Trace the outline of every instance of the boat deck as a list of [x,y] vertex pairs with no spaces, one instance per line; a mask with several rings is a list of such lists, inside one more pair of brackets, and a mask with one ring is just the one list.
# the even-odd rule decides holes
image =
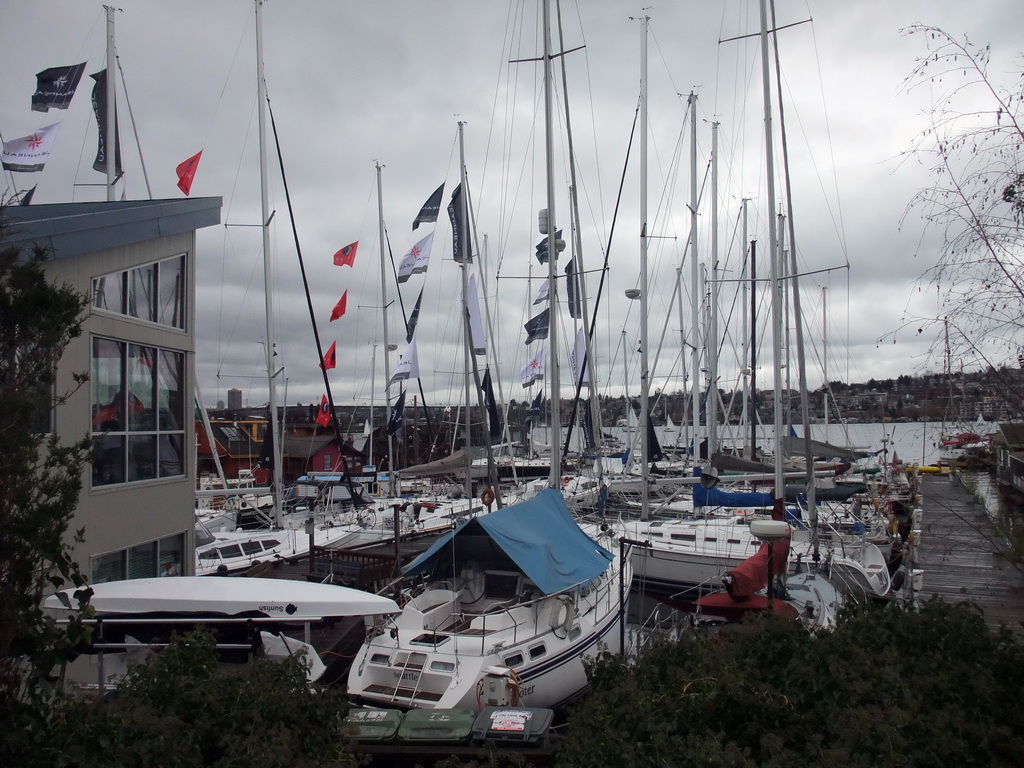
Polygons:
[[921,478],[924,501],[921,540],[918,550],[919,568],[924,569],[923,586],[920,594],[925,600],[936,594],[948,602],[968,601],[978,605],[983,611],[987,624],[994,628],[1004,624],[1018,633],[1024,634],[1024,565],[1011,562],[1004,554],[1005,550],[998,534],[994,530],[983,502],[975,500],[967,489],[942,476],[928,475]]

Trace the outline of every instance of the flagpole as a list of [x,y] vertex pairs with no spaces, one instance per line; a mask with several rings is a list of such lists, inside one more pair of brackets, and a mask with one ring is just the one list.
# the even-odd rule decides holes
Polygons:
[[[282,527],[282,445],[278,421],[274,363],[276,353],[274,338],[274,307],[271,257],[269,231],[270,219],[269,199],[267,179],[266,112],[266,92],[263,65],[262,15],[261,8],[263,0],[255,0],[255,19],[258,91],[258,112],[262,233],[266,318],[266,363],[269,389],[268,400],[268,427],[271,431],[272,447],[272,479],[275,525]],[[108,174],[113,163],[108,145]]]
[[106,131],[104,152],[106,157],[106,201],[115,201],[116,165],[116,149],[117,143],[116,124],[115,49],[115,32],[114,13],[116,9],[111,6],[104,6],[106,13],[107,35],[106,60]]

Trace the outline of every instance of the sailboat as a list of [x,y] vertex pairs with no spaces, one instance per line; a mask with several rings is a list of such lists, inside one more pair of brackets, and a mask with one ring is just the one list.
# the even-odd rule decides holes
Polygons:
[[597,542],[576,525],[559,491],[547,488],[532,498],[475,518],[445,536],[403,570],[402,613],[374,622],[349,671],[348,692],[355,700],[376,706],[408,708],[467,708],[478,712],[485,706],[558,707],[580,695],[587,686],[586,662],[602,652],[620,652],[624,617],[620,596],[630,581],[629,564],[619,563],[610,534]]

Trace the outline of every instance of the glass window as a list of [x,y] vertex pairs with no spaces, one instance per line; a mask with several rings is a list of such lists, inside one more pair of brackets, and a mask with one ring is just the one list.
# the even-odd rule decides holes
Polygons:
[[229,545],[218,549],[222,558],[227,558],[242,557],[242,552],[239,545]]
[[535,646],[529,649],[529,654],[532,661],[546,654],[546,649],[545,645],[541,644],[542,645]]
[[185,535],[183,533],[163,538],[158,541],[158,549],[162,572],[168,573],[166,563],[169,561],[173,563],[180,575],[186,575],[184,564]]
[[159,262],[158,281],[158,300],[156,322],[176,328],[184,328],[184,255]]
[[156,264],[152,264],[135,268],[129,271],[128,316],[150,321],[156,321],[156,303],[155,299],[156,281]]
[[94,441],[93,486],[98,486],[185,475],[184,399],[183,395],[184,353],[96,337],[93,341],[92,382],[92,429]]
[[123,580],[126,574],[126,550],[119,551],[92,557],[90,563],[91,577],[91,583],[95,584],[105,582]]
[[92,304],[95,309],[108,311],[175,328],[185,329],[185,279],[186,271],[184,254],[131,269],[95,277],[92,282],[93,295]]
[[259,541],[248,541],[241,543],[242,550],[245,554],[250,556],[262,553],[262,547]]
[[93,308],[124,314],[125,313],[124,300],[125,293],[124,282],[126,278],[126,272],[119,272],[98,277],[93,280]]
[[504,658],[504,662],[506,666],[513,668],[522,665],[524,660],[522,653],[516,653],[508,656]]
[[155,541],[129,548],[127,575],[127,579],[146,578],[157,576],[157,543]]

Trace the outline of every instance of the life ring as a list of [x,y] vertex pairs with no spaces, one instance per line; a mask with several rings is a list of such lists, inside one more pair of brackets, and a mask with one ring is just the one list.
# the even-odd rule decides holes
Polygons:
[[491,507],[495,500],[495,493],[491,487],[487,487],[481,492],[480,496],[481,500],[486,507]]
[[560,629],[566,633],[570,630],[576,618],[576,610],[574,602],[568,595],[560,595],[552,605],[549,621],[552,630],[556,630]]

